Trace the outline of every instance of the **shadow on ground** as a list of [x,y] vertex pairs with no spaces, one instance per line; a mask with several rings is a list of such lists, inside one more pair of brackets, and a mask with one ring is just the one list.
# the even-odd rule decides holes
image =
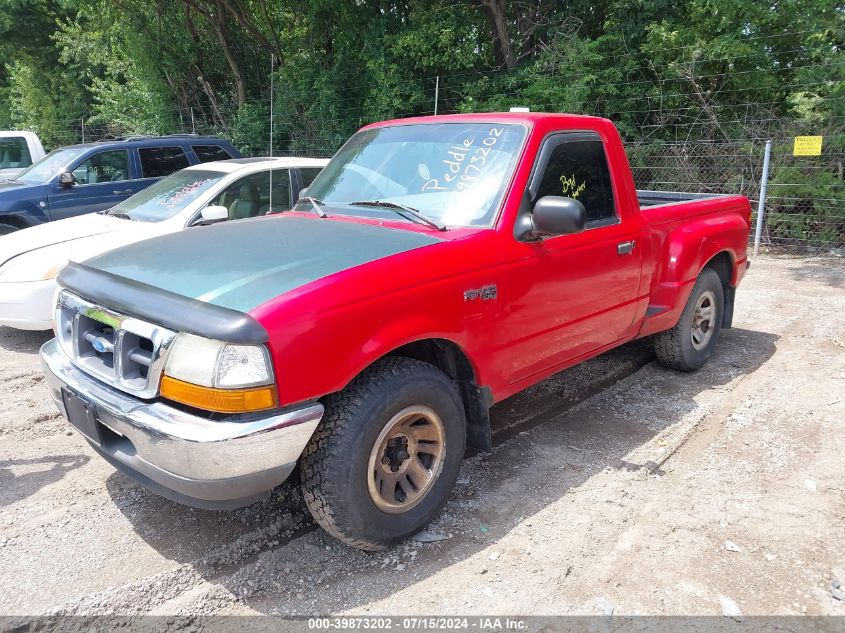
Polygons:
[[845,261],[836,259],[832,257],[826,257],[815,261],[802,261],[800,266],[790,269],[789,274],[792,278],[798,281],[820,281],[833,288],[845,288]]
[[[34,494],[43,488],[62,479],[66,473],[87,463],[90,457],[81,455],[48,455],[41,458],[33,459],[14,459],[0,460],[0,506],[10,505]],[[12,470],[22,470],[26,471],[16,475]]]
[[33,331],[17,330],[12,328],[0,326],[0,347],[8,351],[29,354],[36,354],[44,343],[54,337],[54,333],[50,330],[44,331]]
[[[692,374],[681,374],[650,365],[652,353],[642,342],[626,345],[561,373],[495,406],[492,412],[497,437],[494,453],[478,456],[468,462],[444,512],[434,521],[436,529],[455,533],[449,540],[424,546],[429,554],[415,563],[413,574],[388,574],[373,566],[374,556],[341,546],[320,531],[302,538],[302,529],[286,542],[277,529],[262,537],[243,555],[222,565],[207,562],[209,550],[230,548],[235,540],[262,526],[271,526],[282,516],[302,516],[305,510],[288,483],[270,500],[227,514],[183,507],[146,492],[117,472],[106,481],[109,492],[139,536],[164,556],[193,566],[204,578],[239,595],[244,591],[232,567],[242,567],[258,557],[269,558],[260,567],[257,592],[245,600],[250,608],[267,613],[333,612],[376,601],[421,581],[492,545],[525,519],[537,513],[606,468],[631,470],[641,467],[627,462],[625,457],[697,408],[696,397],[702,392],[725,385],[743,374],[753,373],[775,353],[777,335],[741,329],[725,330],[718,349],[707,367]],[[634,375],[646,364],[656,373],[659,388],[641,396],[637,379],[625,383],[624,392],[613,397],[648,399],[649,419],[639,419],[624,407],[617,410],[586,399],[628,375]],[[290,570],[315,582],[295,584]],[[356,572],[362,573],[352,594],[347,586]]]

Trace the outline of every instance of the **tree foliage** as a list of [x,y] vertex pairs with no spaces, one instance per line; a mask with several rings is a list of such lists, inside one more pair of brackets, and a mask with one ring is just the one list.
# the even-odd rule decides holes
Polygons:
[[[34,128],[51,147],[78,140],[83,123],[100,135],[194,131],[224,133],[249,154],[270,152],[270,85],[273,78],[273,151],[330,154],[360,125],[374,120],[422,114],[438,113],[501,110],[517,105],[539,110],[587,113],[613,118],[627,139],[657,143],[781,137],[800,132],[824,134],[827,146],[840,152],[820,170],[775,174],[788,180],[818,178],[823,187],[841,187],[845,109],[843,49],[845,6],[825,0],[778,0],[777,4],[747,0],[579,0],[357,0],[0,0],[0,127]],[[845,230],[843,220],[832,222],[833,232]]]
[[627,134],[661,138],[722,139],[766,134],[772,121],[823,124],[828,133],[842,132],[843,7],[821,0],[780,0],[776,6],[747,0],[638,0],[568,1],[440,0],[367,0],[351,3],[340,0],[176,0],[0,0],[0,115],[0,127],[31,126],[56,143],[76,132],[80,117],[112,134],[210,129],[224,131],[249,148],[267,148],[271,55],[275,60],[274,146],[291,150],[330,150],[362,122],[434,111],[435,77],[439,77],[438,112],[504,109],[517,104],[545,110],[586,112],[613,117]]
[[[756,176],[753,166],[732,172],[728,164],[715,171],[702,157],[695,165],[668,144],[737,141],[784,137],[800,133],[825,135],[825,156],[818,162],[782,161],[775,163],[772,186],[780,193],[770,227],[792,240],[820,234],[826,242],[844,241],[845,213],[842,206],[845,105],[845,66],[842,55],[845,15],[843,3],[826,0],[779,0],[775,3],[743,0],[365,0],[0,0],[0,129],[15,127],[34,129],[50,147],[79,141],[84,128],[96,136],[197,131],[227,134],[245,153],[290,152],[330,155],[356,128],[369,121],[434,112],[440,113],[503,110],[517,105],[539,110],[593,114],[613,118],[628,141],[640,141],[630,152],[651,163],[637,172],[650,182],[666,181],[681,169],[704,188],[708,172],[743,189]],[[274,86],[271,139],[271,73]],[[659,174],[655,162],[662,155],[664,166]]]

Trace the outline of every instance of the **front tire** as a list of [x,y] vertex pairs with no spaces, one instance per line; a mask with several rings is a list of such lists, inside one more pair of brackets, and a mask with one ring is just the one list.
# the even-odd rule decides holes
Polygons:
[[656,334],[653,338],[655,352],[660,363],[669,368],[687,372],[696,370],[703,366],[711,356],[720,336],[724,310],[724,291],[720,277],[712,268],[706,268],[701,271],[677,324],[672,329]]
[[425,526],[444,505],[459,473],[465,448],[466,422],[462,400],[455,384],[446,374],[430,364],[408,358],[394,357],[380,360],[359,375],[344,390],[325,399],[325,415],[300,458],[303,496],[314,519],[330,534],[356,548],[373,551],[382,549],[409,537]]

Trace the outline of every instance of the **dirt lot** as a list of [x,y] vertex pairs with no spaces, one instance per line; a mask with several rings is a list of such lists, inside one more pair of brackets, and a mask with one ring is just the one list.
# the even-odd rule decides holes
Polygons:
[[759,258],[739,292],[734,329],[726,332],[708,368],[686,376],[659,367],[643,344],[629,345],[564,373],[496,407],[496,449],[466,460],[456,491],[429,533],[450,537],[435,543],[409,542],[383,553],[365,554],[338,544],[312,525],[293,487],[284,487],[269,501],[230,514],[184,508],[146,492],[108,466],[53,410],[38,367],[37,349],[48,337],[0,329],[0,387],[4,404],[0,427],[0,614],[74,613],[479,614],[720,614],[735,607],[745,614],[845,614],[845,604],[831,596],[831,580],[845,581],[845,266],[841,259]]

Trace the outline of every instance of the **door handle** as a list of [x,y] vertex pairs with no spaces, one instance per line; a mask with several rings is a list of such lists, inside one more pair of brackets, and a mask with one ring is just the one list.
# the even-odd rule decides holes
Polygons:
[[113,190],[113,195],[117,195],[130,194],[132,193],[132,190]]
[[617,254],[622,255],[631,254],[635,248],[636,242],[633,240],[625,242],[619,243],[617,246]]

